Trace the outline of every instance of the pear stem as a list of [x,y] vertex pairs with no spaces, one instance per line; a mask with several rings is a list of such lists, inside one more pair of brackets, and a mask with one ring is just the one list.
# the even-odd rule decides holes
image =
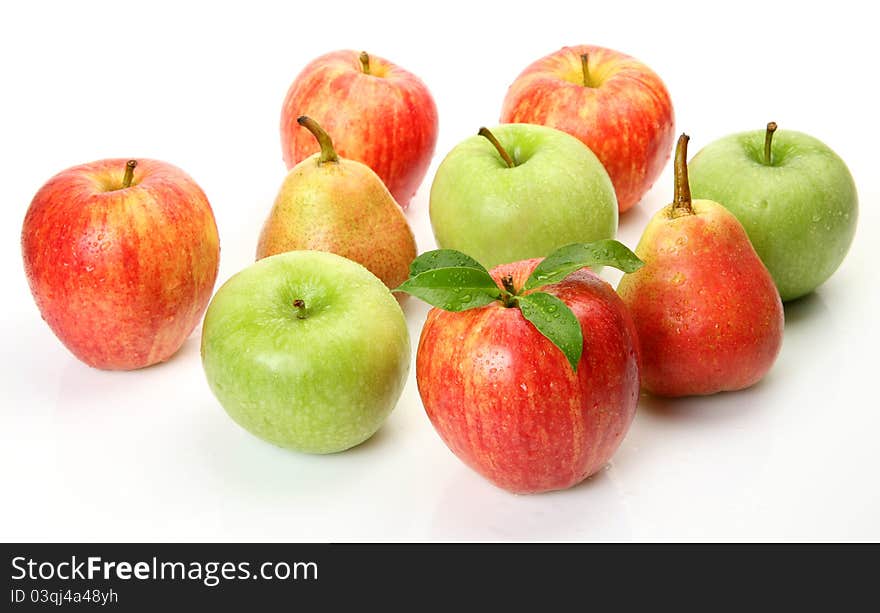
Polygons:
[[304,300],[300,299],[296,299],[293,301],[293,305],[297,310],[296,318],[303,320],[307,318],[306,306]]
[[501,278],[502,285],[504,289],[502,293],[502,301],[504,306],[509,308],[514,306],[514,302],[513,298],[517,294],[513,283],[513,279],[512,275],[506,275]]
[[360,61],[363,73],[368,75],[371,74],[370,69],[370,58],[367,52],[362,51],[359,56]]
[[509,168],[515,167],[515,162],[488,128],[482,127],[478,130],[478,135],[482,136],[489,140],[496,149]]
[[777,124],[774,122],[769,122],[766,127],[766,130],[764,144],[764,161],[765,165],[772,165],[772,141],[774,133],[777,129]]
[[583,87],[591,87],[588,63],[589,58],[589,54],[585,53],[580,55],[581,62],[583,81]]
[[122,186],[123,189],[130,187],[133,179],[134,170],[137,165],[137,160],[129,160],[126,165],[126,167],[123,179]]
[[694,214],[688,177],[687,160],[687,148],[689,137],[687,134],[681,134],[678,140],[676,148],[674,164],[674,198],[672,210],[672,217],[677,217]]
[[321,155],[319,160],[319,164],[330,162],[337,163],[339,159],[330,137],[321,127],[317,122],[309,117],[303,115],[297,118],[297,122],[311,132],[319,143],[321,150]]

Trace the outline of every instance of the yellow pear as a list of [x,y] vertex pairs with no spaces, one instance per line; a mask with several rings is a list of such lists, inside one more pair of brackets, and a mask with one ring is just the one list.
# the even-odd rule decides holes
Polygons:
[[379,177],[367,166],[359,162],[342,158],[336,154],[330,136],[313,120],[304,116],[298,119],[299,124],[312,132],[320,145],[321,151],[305,159],[290,170],[284,181],[260,235],[256,256],[258,260],[282,252],[297,250],[317,250],[331,252],[360,263],[392,289],[408,278],[409,266],[417,254],[414,236],[401,209]]

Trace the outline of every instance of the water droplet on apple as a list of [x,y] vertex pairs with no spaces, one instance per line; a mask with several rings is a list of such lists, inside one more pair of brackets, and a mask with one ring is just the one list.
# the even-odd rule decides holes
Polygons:
[[812,217],[812,222],[817,223],[822,219],[821,215],[817,214],[814,214]]

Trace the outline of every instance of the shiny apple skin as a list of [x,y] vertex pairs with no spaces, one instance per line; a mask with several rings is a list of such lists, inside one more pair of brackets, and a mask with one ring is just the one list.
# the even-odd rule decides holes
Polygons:
[[289,169],[319,150],[314,137],[298,125],[297,117],[306,115],[317,121],[329,134],[340,156],[362,162],[378,174],[401,207],[406,208],[424,178],[434,153],[438,131],[438,117],[435,103],[426,85],[415,75],[379,56],[370,54],[371,74],[364,74],[357,51],[343,50],[326,54],[310,62],[296,78],[288,90],[283,106],[280,126],[284,161]]
[[[580,45],[563,48],[531,64],[515,80],[509,88],[502,107],[501,121],[505,123],[534,123],[553,127],[577,137],[592,150],[604,165],[615,187],[619,210],[622,214],[638,203],[655,182],[669,159],[675,134],[674,110],[669,92],[660,77],[644,63],[619,51],[593,45]],[[581,54],[588,54],[592,86],[584,87]]]
[[70,168],[54,176],[37,192],[27,212],[22,228],[22,253],[29,286],[43,318],[66,347],[80,360],[97,369],[132,370],[168,360],[180,347],[200,321],[212,293],[219,266],[219,237],[213,213],[205,194],[192,178],[175,166],[158,160],[138,159],[131,187],[121,188],[127,159],[107,159]]
[[[570,488],[604,467],[622,441],[633,419],[639,396],[639,353],[635,327],[623,303],[607,283],[585,268],[554,285],[540,289],[558,297],[570,307],[581,323],[585,347],[576,374],[562,353],[514,308],[506,308],[500,303],[456,313],[434,308],[429,313],[420,338],[416,363],[418,388],[428,416],[447,447],[466,464],[498,487],[516,493],[533,493]],[[491,271],[496,281],[511,273],[515,286],[520,288],[540,258],[499,266]]]

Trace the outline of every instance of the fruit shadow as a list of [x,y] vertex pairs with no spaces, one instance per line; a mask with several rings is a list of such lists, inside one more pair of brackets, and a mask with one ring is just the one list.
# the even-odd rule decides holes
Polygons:
[[[54,393],[52,404],[57,418],[77,423],[85,419],[115,419],[119,414],[119,399],[135,396],[129,405],[142,406],[147,403],[147,399],[155,397],[159,400],[162,382],[180,380],[180,373],[186,371],[191,363],[199,363],[200,337],[192,336],[186,340],[178,351],[165,361],[141,368],[129,370],[114,370],[91,367],[68,352],[56,377],[52,377],[53,385],[47,385],[45,381],[40,381],[45,394],[51,389]],[[133,408],[127,408],[128,415],[132,414]]]
[[514,494],[498,488],[463,466],[455,472],[444,488],[433,513],[431,527],[431,538],[438,540],[502,540],[506,541],[563,540],[626,540],[632,537],[632,528],[622,492],[614,478],[612,465],[608,465],[592,476],[569,489],[535,494]]
[[784,304],[785,323],[786,327],[804,325],[808,322],[814,322],[826,320],[830,317],[831,313],[822,297],[819,293],[815,291],[797,299]]
[[625,243],[632,249],[634,249],[644,229],[649,222],[655,209],[663,205],[658,200],[656,204],[653,201],[640,204],[624,213],[620,214],[618,222],[618,239]]
[[212,403],[204,407],[191,430],[196,433],[200,452],[214,478],[224,489],[271,501],[308,499],[317,496],[330,494],[339,489],[351,486],[369,477],[373,460],[386,453],[394,438],[387,423],[363,443],[343,451],[327,454],[311,454],[281,447],[262,440],[246,431],[232,421],[218,405]]
[[407,294],[398,292],[393,294],[397,300],[408,321],[414,321],[418,320],[423,321],[431,307],[426,303]]
[[668,421],[688,421],[702,424],[744,420],[765,408],[761,399],[772,387],[775,377],[772,371],[764,379],[744,390],[721,392],[709,395],[674,398],[662,397],[643,391],[639,400],[638,411],[643,412],[652,417]]

